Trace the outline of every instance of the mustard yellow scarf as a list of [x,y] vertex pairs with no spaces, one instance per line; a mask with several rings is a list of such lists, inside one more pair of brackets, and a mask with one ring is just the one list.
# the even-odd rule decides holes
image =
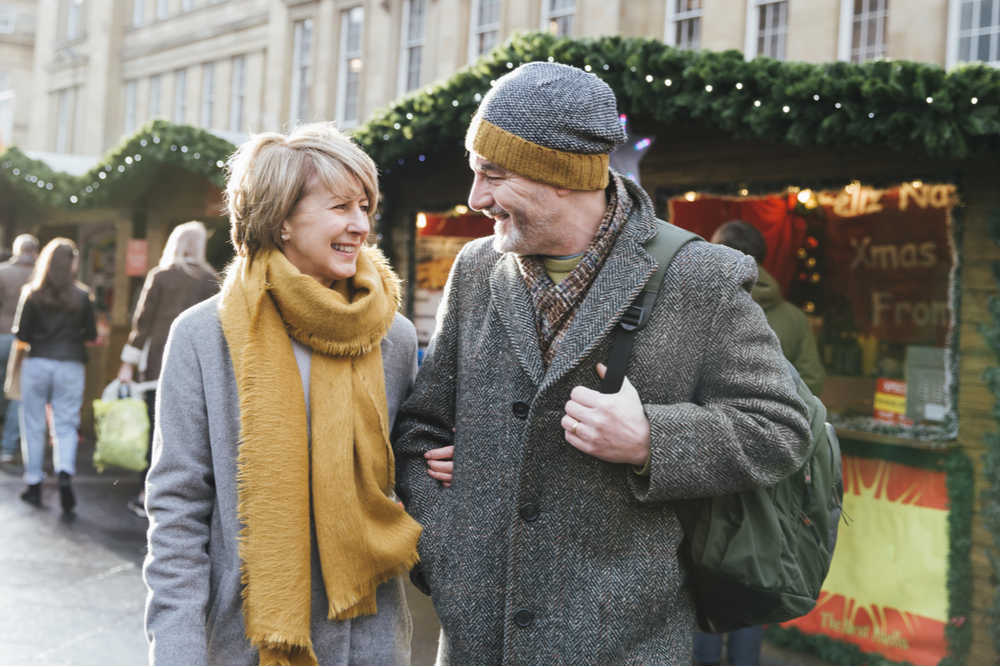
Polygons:
[[[391,326],[400,298],[399,281],[379,251],[367,247],[359,256],[356,275],[328,289],[298,271],[279,250],[261,251],[251,262],[239,257],[228,272],[219,307],[222,327],[231,354],[238,387],[241,424],[238,469],[238,512],[243,525],[239,547],[242,562],[243,604],[246,635],[260,651],[260,665],[317,665],[310,635],[311,595],[310,499],[312,504],[324,583],[329,601],[328,618],[340,620],[376,613],[376,587],[411,568],[419,560],[416,549],[421,527],[387,496],[395,484],[380,342]],[[302,385],[289,335],[312,349],[310,387],[311,447]]]

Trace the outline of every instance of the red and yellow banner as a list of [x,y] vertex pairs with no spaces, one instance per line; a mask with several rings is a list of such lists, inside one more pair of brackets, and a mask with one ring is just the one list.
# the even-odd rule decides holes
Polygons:
[[783,625],[811,634],[820,634],[857,645],[862,651],[881,654],[892,661],[937,665],[949,652],[944,632],[948,620],[947,571],[948,544],[946,473],[880,460],[844,456],[845,512],[851,517],[850,525],[841,524],[833,563],[816,608],[806,616]]

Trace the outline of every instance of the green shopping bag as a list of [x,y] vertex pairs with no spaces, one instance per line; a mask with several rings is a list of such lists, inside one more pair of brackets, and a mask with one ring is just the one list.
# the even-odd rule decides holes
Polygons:
[[141,471],[146,468],[149,445],[149,432],[150,426],[147,404],[141,399],[128,396],[120,397],[122,393],[128,394],[128,387],[123,387],[117,379],[105,390],[101,398],[93,401],[97,439],[93,463],[98,472],[102,472],[108,464],[135,471]]

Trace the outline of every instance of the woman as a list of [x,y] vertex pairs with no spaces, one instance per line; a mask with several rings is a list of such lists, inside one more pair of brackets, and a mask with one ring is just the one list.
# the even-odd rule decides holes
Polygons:
[[365,246],[378,197],[376,167],[369,157],[330,124],[310,124],[284,135],[269,133],[254,136],[232,156],[227,199],[237,257],[228,269],[222,293],[182,314],[173,325],[160,378],[157,421],[145,502],[150,519],[149,546],[144,573],[150,592],[145,619],[152,664],[408,664],[411,626],[400,576],[415,565],[420,528],[392,498],[393,460],[387,437],[398,406],[412,385],[416,363],[416,334],[411,323],[396,313],[400,300],[400,283],[379,251]]
[[54,467],[58,475],[61,505],[64,511],[71,511],[76,504],[70,478],[74,474],[87,358],[85,342],[94,340],[97,335],[92,293],[86,286],[74,280],[79,267],[79,253],[73,241],[57,237],[45,246],[39,256],[31,280],[23,288],[13,328],[18,339],[30,345],[30,351],[21,368],[22,457],[25,463],[24,480],[28,486],[21,498],[32,505],[41,506],[41,486],[46,436],[46,405],[51,403],[55,430]]
[[[219,277],[205,258],[207,235],[204,225],[196,220],[177,226],[168,239],[158,266],[149,271],[135,311],[131,333],[121,355],[122,362],[117,378],[124,383],[132,383],[137,366],[141,376],[138,391],[143,392],[153,427],[156,389],[170,326],[180,313],[218,292]],[[128,501],[128,508],[142,518],[147,516],[144,508],[145,490],[141,488],[138,497]],[[143,471],[140,478],[144,482],[147,471]]]

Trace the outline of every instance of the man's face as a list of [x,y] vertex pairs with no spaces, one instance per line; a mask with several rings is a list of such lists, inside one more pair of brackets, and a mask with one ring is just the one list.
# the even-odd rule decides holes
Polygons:
[[553,187],[526,178],[492,163],[472,152],[470,156],[470,166],[476,175],[469,199],[470,208],[480,211],[495,221],[494,249],[500,252],[509,252],[522,255],[551,254],[558,245],[557,231],[553,225],[554,213],[552,206],[556,195]]

